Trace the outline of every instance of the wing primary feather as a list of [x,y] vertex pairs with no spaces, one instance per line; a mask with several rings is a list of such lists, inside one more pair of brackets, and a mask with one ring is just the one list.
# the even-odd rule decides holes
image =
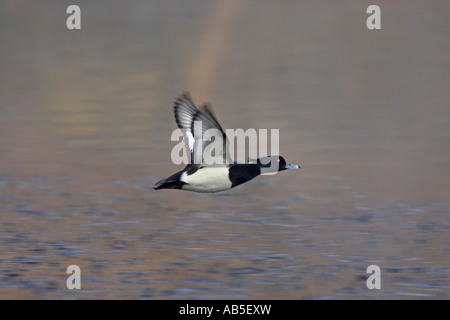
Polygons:
[[[210,104],[204,104],[197,108],[188,92],[185,92],[175,99],[174,106],[174,114],[177,125],[183,132],[184,136],[187,140],[191,155],[191,163],[197,163],[201,162],[204,148],[210,143],[202,140],[206,130],[211,129],[217,129],[222,133],[223,143],[223,158],[225,163],[229,163],[227,148],[227,138],[225,133],[212,111],[212,108]],[[201,155],[194,155],[198,153],[201,149]],[[201,121],[201,128],[197,126],[200,124],[198,121]],[[196,133],[201,133],[201,136],[196,135]],[[195,153],[193,149],[197,150]]]

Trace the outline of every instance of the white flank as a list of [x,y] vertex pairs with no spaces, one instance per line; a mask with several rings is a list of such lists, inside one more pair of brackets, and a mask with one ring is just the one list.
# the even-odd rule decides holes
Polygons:
[[228,168],[224,167],[205,167],[200,169],[191,175],[187,175],[185,172],[181,175],[180,180],[188,184],[183,185],[182,189],[187,190],[199,192],[208,193],[223,191],[231,188],[232,184],[229,179],[228,172]]

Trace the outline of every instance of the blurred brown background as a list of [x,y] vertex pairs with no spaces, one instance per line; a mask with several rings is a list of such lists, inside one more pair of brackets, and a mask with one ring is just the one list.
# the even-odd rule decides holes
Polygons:
[[[449,3],[445,1],[376,1],[381,10],[381,30],[366,29],[366,9],[372,1],[194,1],[38,1],[1,1],[0,12],[0,298],[267,298],[449,298],[450,91]],[[170,162],[171,134],[176,127],[171,106],[174,97],[183,91],[190,91],[197,104],[210,101],[223,128],[280,128],[280,152],[289,162],[301,164],[302,170],[261,178],[216,196],[174,191],[153,191],[152,184],[180,169]],[[82,268],[82,291],[73,292],[65,288],[65,268],[74,263]],[[382,290],[370,291],[365,287],[366,267],[377,263],[382,269]],[[81,30],[66,29],[66,8],[73,3],[81,7]]]

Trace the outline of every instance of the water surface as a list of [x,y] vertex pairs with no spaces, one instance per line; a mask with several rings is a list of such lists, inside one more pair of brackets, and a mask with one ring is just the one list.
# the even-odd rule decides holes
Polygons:
[[[278,4],[268,2],[212,1],[135,1],[130,4],[112,1],[80,2],[83,29],[70,32],[65,26],[67,4],[42,1],[31,8],[27,2],[14,1],[0,4],[0,88],[0,299],[9,299],[347,299],[450,299],[450,213],[449,204],[450,178],[449,37],[448,4],[438,1],[423,3],[381,1],[382,30],[369,31],[365,26],[367,4],[352,1]],[[154,183],[180,169],[170,162],[171,134],[175,126],[171,104],[176,95],[188,89],[197,103],[210,101],[223,128],[280,129],[280,152],[289,162],[301,164],[302,169],[258,178],[233,190],[216,194],[200,194],[170,190],[153,191]],[[69,290],[66,286],[68,265],[80,265],[82,290]],[[381,267],[381,290],[369,290],[366,285],[368,265]]]

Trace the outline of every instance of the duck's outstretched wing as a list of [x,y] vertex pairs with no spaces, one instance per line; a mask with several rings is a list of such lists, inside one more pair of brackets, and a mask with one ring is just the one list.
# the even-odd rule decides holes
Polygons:
[[204,133],[210,129],[216,129],[221,134],[223,145],[222,151],[214,155],[214,158],[220,157],[223,159],[223,163],[231,163],[227,161],[227,147],[228,143],[226,135],[213,113],[210,105],[206,104],[202,105],[199,110],[191,99],[189,92],[185,92],[176,99],[174,105],[174,112],[177,125],[182,130],[191,154],[191,163],[198,164],[204,163],[203,154],[204,149],[215,140],[207,141],[203,141]]

